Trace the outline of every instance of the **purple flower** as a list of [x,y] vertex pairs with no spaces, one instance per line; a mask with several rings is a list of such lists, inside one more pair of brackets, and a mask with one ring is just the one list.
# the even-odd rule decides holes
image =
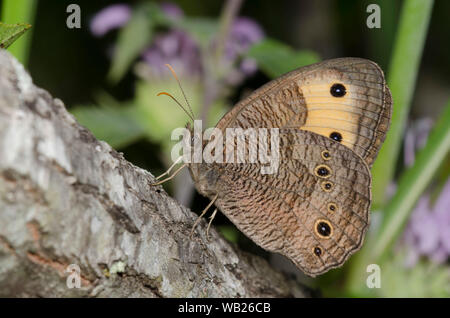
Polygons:
[[236,68],[231,68],[229,69],[225,79],[227,84],[231,85],[232,86],[236,86],[240,84],[245,78],[246,77],[251,75],[255,73],[257,69],[257,64],[255,60],[250,58],[245,58],[238,64],[240,65]]
[[102,36],[111,30],[121,27],[126,24],[129,20],[131,16],[131,9],[128,5],[124,4],[114,4],[116,5],[111,5],[103,9],[94,16],[91,22],[90,27],[91,31],[94,35],[99,37]]
[[[104,35],[111,30],[119,28],[125,25],[129,20],[131,16],[132,10],[130,6],[126,4],[115,4],[106,7],[96,14],[93,18],[90,25],[91,31],[94,35],[99,37]],[[163,12],[170,18],[175,19],[180,19],[183,15],[183,11],[176,5],[172,3],[168,2],[163,2],[160,6]]]
[[[450,179],[448,179],[439,197],[435,202],[433,207],[430,201],[430,196],[427,192],[420,198],[411,216],[403,237],[405,242],[408,247],[408,253],[406,261],[406,266],[414,266],[421,256],[427,257],[433,261],[439,263],[446,261],[450,256]],[[405,165],[409,166],[414,163],[416,152],[424,146],[427,140],[429,132],[432,126],[432,120],[428,118],[423,118],[410,125],[406,132],[404,144],[404,159]]]
[[[164,33],[160,33],[156,35],[151,46],[142,53],[143,60],[150,66],[152,75],[159,77],[170,76],[164,64],[171,64],[180,75],[185,74],[193,76],[198,75],[201,71],[200,51],[196,44],[186,32],[172,29]],[[171,19],[179,19],[183,17],[184,13],[178,6],[170,2],[165,2],[160,5],[163,12]]]
[[245,17],[238,17],[233,22],[228,39],[225,45],[224,60],[223,62],[227,65],[228,72],[225,78],[226,83],[233,86],[240,84],[245,78],[254,74],[257,70],[257,64],[255,60],[250,58],[242,58],[242,57],[252,45],[260,41],[264,38],[264,33],[261,27],[256,22],[249,18]]
[[407,261],[407,265],[411,266],[416,263],[420,256],[426,256],[436,262],[441,263],[447,260],[450,256],[450,178],[446,183],[439,197],[433,206],[430,205],[429,195],[426,194],[420,198],[412,214],[411,218],[404,235],[405,242],[409,247]]
[[234,21],[232,26],[228,43],[228,53],[233,55],[234,54],[241,54],[245,52],[251,45],[258,42],[262,40],[264,36],[264,33],[260,26],[254,21],[252,19],[245,17],[237,17]]
[[[243,17],[238,17],[233,22],[228,40],[225,46],[225,58],[231,63],[244,54],[250,47],[252,45],[262,40],[264,36],[264,33],[262,29],[256,22],[249,18]],[[253,59],[247,58],[239,64],[239,70],[246,76],[252,75],[257,69],[257,64]]]
[[258,68],[257,63],[254,59],[248,58],[244,58],[241,62],[239,68],[245,75],[251,75],[256,72],[257,68]]
[[433,123],[430,118],[423,118],[410,125],[410,127],[406,132],[404,144],[404,162],[406,166],[410,166],[414,163],[415,157],[415,153],[419,150],[425,145],[428,135]]
[[[154,36],[152,44],[141,53],[142,60],[150,67],[149,77],[161,77],[170,76],[163,64],[171,64],[180,75],[191,76],[195,77],[202,74],[205,57],[201,54],[212,54],[206,50],[202,50],[189,34],[176,28],[169,28],[169,30],[159,31]],[[264,33],[260,26],[250,18],[238,17],[233,21],[228,38],[224,46],[224,55],[222,68],[226,70],[223,78],[228,85],[235,86],[242,82],[245,77],[253,74],[257,69],[257,63],[252,59],[243,56],[251,45],[259,41],[264,37]],[[99,12],[93,19],[91,25],[91,30],[94,35],[101,36],[113,29],[121,27],[129,21],[131,14],[131,8],[124,4],[110,5]],[[161,10],[171,19],[182,19],[184,14],[180,7],[170,2],[160,4]],[[215,48],[215,43],[211,43],[211,48]]]
[[183,31],[176,30],[174,31],[170,31],[164,34],[160,34],[156,36],[152,44],[142,55],[143,60],[150,66],[153,75],[163,77],[169,75],[164,64],[171,64],[180,75],[182,74],[197,75],[201,72],[200,52],[195,42]]
[[183,13],[182,9],[175,4],[170,2],[163,2],[165,3],[161,3],[160,6],[163,12],[169,17],[173,19],[178,19],[182,17],[183,17],[184,13]]

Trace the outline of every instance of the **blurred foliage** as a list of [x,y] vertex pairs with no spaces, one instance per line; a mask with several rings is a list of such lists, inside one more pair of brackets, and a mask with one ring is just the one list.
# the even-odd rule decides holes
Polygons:
[[435,125],[430,135],[424,148],[418,153],[413,166],[406,170],[399,179],[396,193],[389,201],[384,210],[384,217],[377,236],[373,245],[367,244],[368,246],[373,247],[372,256],[373,260],[379,260],[389,252],[398,237],[401,233],[415,204],[445,160],[450,150],[450,100],[445,107],[443,113]]
[[386,189],[394,176],[395,167],[401,148],[401,143],[412,102],[413,94],[415,90],[417,76],[423,51],[433,4],[433,0],[406,0],[403,5],[390,64],[389,71],[387,78],[389,87],[390,87],[395,107],[392,116],[389,132],[372,169],[374,178],[373,184],[374,204],[376,208],[385,203]]
[[427,143],[423,149],[419,152],[413,166],[406,170],[399,179],[397,189],[394,195],[388,202],[386,206],[383,210],[383,218],[379,228],[375,229],[375,233],[370,233],[362,250],[352,259],[347,288],[349,292],[356,293],[360,293],[366,290],[363,278],[366,276],[365,268],[370,264],[374,263],[382,265],[389,264],[389,256],[392,258],[395,253],[394,248],[398,238],[402,234],[414,206],[444,161],[450,150],[450,101],[446,106],[442,115],[428,138]]
[[219,226],[218,229],[225,238],[230,242],[237,244],[239,239],[239,233],[240,232],[236,231],[235,227],[223,225],[221,226]]
[[380,256],[392,251],[393,245],[397,242],[393,239],[401,234],[406,224],[407,218],[438,167],[449,151],[448,133],[450,132],[450,118],[445,116],[425,148],[419,155],[421,160],[416,160],[414,167],[407,171],[406,176],[399,185],[395,196],[389,201],[385,200],[387,189],[393,179],[399,153],[414,90],[422,53],[424,46],[433,4],[432,0],[406,0],[403,6],[394,45],[389,72],[387,76],[393,99],[393,111],[390,128],[384,143],[372,169],[374,206],[375,210],[382,209],[383,217],[381,228],[375,229],[376,233],[371,235],[362,249],[350,262],[351,270],[347,284],[348,290],[362,289],[365,285],[361,278],[366,275],[364,268],[369,264],[382,262]]
[[[405,268],[404,261],[405,254],[401,252],[398,252],[392,255],[391,259],[383,264],[382,271],[382,282],[381,288],[373,290],[365,296],[390,297],[443,297],[447,298],[450,297],[450,268],[434,264],[424,260],[421,261],[412,268]],[[361,296],[360,293],[354,296]]]
[[172,25],[188,32],[201,47],[205,49],[211,41],[215,35],[217,35],[219,31],[219,25],[217,20],[203,17],[199,17],[193,18],[186,17],[179,21],[175,21]]
[[[385,297],[389,298],[422,297],[441,297],[446,298],[450,297],[450,267],[434,264],[426,260],[422,260],[413,267],[405,267],[406,250],[398,250],[387,259],[380,265],[380,288],[361,288],[357,290],[342,288],[336,285],[344,282],[345,272],[342,270],[338,270],[330,275],[333,279],[324,280],[322,277],[316,286],[320,287],[325,297]],[[362,279],[365,286],[369,273],[366,273]]]
[[315,63],[320,61],[318,54],[312,51],[306,50],[299,50],[297,51],[291,48],[287,45],[273,39],[266,39],[252,46],[247,54],[250,57],[256,60],[260,69],[264,72],[271,78],[275,78],[283,74],[303,66]]
[[98,102],[94,105],[89,105],[73,108],[72,112],[78,120],[82,124],[89,128],[96,137],[102,140],[107,140],[112,147],[119,149],[132,143],[144,136],[145,130],[141,124],[133,105],[125,105],[116,101],[110,96],[105,93],[98,98]]
[[[171,77],[167,81],[157,82],[138,81],[136,89],[136,109],[140,123],[145,129],[146,135],[151,141],[161,143],[166,151],[165,155],[170,157],[170,150],[175,141],[171,141],[171,133],[175,127],[184,127],[189,119],[185,113],[167,96],[157,96],[158,92],[166,91],[175,92],[179,90],[177,84]],[[185,82],[182,87],[188,94],[190,103],[194,113],[199,115],[202,95],[202,88],[200,84],[195,82]],[[217,100],[211,107],[208,117],[205,123],[207,125],[204,129],[214,124],[224,115],[225,111],[223,101]],[[181,101],[183,96],[178,96],[177,99]],[[168,117],[168,110],[172,110]]]
[[120,30],[111,65],[111,68],[108,77],[111,81],[116,82],[122,78],[128,70],[132,63],[141,53],[145,47],[151,43],[155,9],[153,7],[142,5],[134,12],[129,24],[128,22],[124,28]]

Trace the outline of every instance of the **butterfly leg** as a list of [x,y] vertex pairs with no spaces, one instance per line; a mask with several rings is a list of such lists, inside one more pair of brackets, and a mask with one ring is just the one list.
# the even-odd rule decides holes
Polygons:
[[164,183],[174,178],[183,168],[187,166],[187,164],[185,164],[180,167],[170,176],[164,179],[159,181],[160,182],[152,183],[151,186],[156,186]]
[[206,235],[208,242],[209,240],[209,230],[215,216],[217,212],[217,207],[213,212],[211,216],[210,215],[210,220],[207,227]]
[[159,176],[155,178],[157,179],[155,180],[158,180],[162,178],[163,176],[168,175],[169,175],[171,170],[181,161],[183,157],[181,156],[167,169],[168,170]]
[[[214,203],[216,200],[218,196],[218,194],[216,194],[216,195],[211,201],[197,218],[193,225],[191,231],[190,236],[191,238],[196,227],[200,221],[201,219],[208,210]],[[214,212],[213,214],[215,214]]]

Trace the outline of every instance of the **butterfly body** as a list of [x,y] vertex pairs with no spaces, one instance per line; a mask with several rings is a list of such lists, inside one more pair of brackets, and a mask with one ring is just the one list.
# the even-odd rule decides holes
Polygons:
[[[248,160],[251,147],[261,147],[247,138],[244,162],[227,162],[227,147],[236,146],[235,142],[223,144],[224,163],[189,163],[189,170],[199,193],[215,201],[214,203],[240,230],[257,244],[267,250],[285,255],[308,275],[315,276],[342,265],[349,256],[361,247],[365,233],[368,227],[371,198],[371,181],[370,168],[384,139],[389,125],[392,101],[381,70],[374,62],[357,58],[342,58],[322,62],[296,70],[268,83],[240,102],[221,119],[216,127],[226,135],[227,128],[254,129],[277,129],[267,133],[270,137],[276,132],[278,142],[279,162],[275,173],[261,174],[261,163]],[[268,145],[266,151],[273,146]]]

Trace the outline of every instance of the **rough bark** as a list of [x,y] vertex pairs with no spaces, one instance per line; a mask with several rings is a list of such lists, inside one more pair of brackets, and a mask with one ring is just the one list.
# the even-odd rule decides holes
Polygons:
[[[241,251],[212,230],[210,242],[206,238],[206,222],[202,221],[193,238],[189,238],[191,227],[197,215],[180,205],[165,193],[163,189],[148,186],[154,179],[150,173],[131,164],[106,143],[98,140],[67,112],[61,100],[52,98],[48,92],[33,85],[32,81],[21,65],[4,50],[0,50],[0,296],[19,297],[71,297],[75,296],[124,297],[251,297],[305,296],[301,287],[270,267],[264,259]],[[77,264],[81,270],[81,288],[68,288],[66,283],[69,273],[65,271],[70,264]]]

